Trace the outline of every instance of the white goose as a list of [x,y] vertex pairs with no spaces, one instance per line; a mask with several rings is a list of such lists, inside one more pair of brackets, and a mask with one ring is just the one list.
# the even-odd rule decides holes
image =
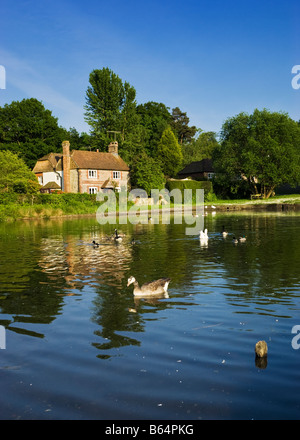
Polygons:
[[208,232],[206,228],[203,233],[203,230],[200,231],[200,239],[203,240],[208,240]]
[[134,288],[133,292],[134,296],[149,296],[165,294],[164,295],[167,299],[168,297],[167,291],[169,283],[171,281],[170,278],[163,278],[150,282],[144,284],[140,287],[138,283],[135,278],[132,276],[128,278],[127,287],[131,284],[133,284]]

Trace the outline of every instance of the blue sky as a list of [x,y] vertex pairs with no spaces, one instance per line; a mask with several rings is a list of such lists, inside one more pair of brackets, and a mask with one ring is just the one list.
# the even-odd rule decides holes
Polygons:
[[186,112],[192,124],[204,130],[219,132],[225,119],[243,111],[251,113],[255,108],[267,108],[272,111],[286,111],[294,120],[300,120],[300,90],[292,89],[292,66],[300,64],[300,0],[234,0],[184,0],[108,0],[1,0],[0,11],[0,65],[4,66],[6,73],[6,89],[0,89],[0,106],[13,101],[34,97],[40,100],[58,119],[59,125],[68,129],[73,126],[80,132],[89,131],[89,127],[84,121],[85,92],[89,84],[89,75],[92,70],[109,67],[124,81],[128,81],[136,90],[138,104],[150,101],[162,102],[171,109],[177,107]]

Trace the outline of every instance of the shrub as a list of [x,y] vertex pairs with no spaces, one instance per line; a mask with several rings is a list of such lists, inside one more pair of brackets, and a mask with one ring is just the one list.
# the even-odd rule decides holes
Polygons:
[[193,201],[195,201],[196,193],[196,189],[203,189],[204,191],[204,201],[216,201],[216,197],[213,192],[213,186],[211,181],[206,181],[184,180],[168,180],[166,185],[167,189],[171,192],[174,189],[180,189],[182,193],[184,193],[184,189],[191,189],[192,191],[193,197]]

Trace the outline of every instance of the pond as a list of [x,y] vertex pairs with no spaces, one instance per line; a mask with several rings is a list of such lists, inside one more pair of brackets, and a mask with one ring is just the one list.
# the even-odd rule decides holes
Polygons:
[[[118,245],[110,239],[115,225],[99,225],[94,218],[26,221],[0,225],[0,325],[4,333],[0,355],[0,419],[186,420],[217,419],[298,419],[300,415],[300,354],[297,328],[300,324],[300,214],[292,212],[280,213],[249,212],[209,215],[204,218],[209,237],[208,244],[203,246],[197,235],[186,235],[186,224],[177,224],[171,217],[171,224],[154,224],[120,225],[118,230],[126,235]],[[162,277],[171,278],[167,297],[134,299],[132,285],[127,288],[127,280],[132,274],[140,284]],[[268,357],[260,362],[255,358],[254,347],[260,339],[268,343]],[[234,244],[231,237],[246,234],[246,242]],[[230,234],[225,238],[221,234],[223,224]],[[101,243],[99,247],[92,246],[92,239]]]

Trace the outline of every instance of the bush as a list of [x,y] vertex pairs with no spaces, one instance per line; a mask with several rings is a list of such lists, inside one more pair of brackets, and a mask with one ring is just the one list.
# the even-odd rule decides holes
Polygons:
[[166,185],[169,191],[171,191],[176,188],[180,189],[182,191],[185,189],[190,189],[194,190],[199,189],[204,189],[205,192],[212,192],[213,190],[212,182],[208,181],[183,180],[168,180]]
[[18,203],[19,201],[19,195],[15,193],[11,193],[3,192],[4,193],[0,193],[0,204],[5,205],[13,203]]
[[167,189],[171,192],[174,189],[180,189],[183,195],[185,189],[192,189],[193,199],[195,202],[196,190],[197,189],[203,189],[204,191],[204,201],[216,201],[216,197],[213,192],[213,186],[211,181],[205,181],[185,180],[168,180],[166,185]]

